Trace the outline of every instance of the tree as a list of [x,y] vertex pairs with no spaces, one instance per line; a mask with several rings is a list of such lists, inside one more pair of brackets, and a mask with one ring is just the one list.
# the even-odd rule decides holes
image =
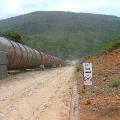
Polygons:
[[1,32],[0,31],[0,36],[4,37],[16,42],[24,44],[24,42],[22,40],[21,36],[17,33],[13,31],[8,31],[10,32],[3,32],[5,33]]

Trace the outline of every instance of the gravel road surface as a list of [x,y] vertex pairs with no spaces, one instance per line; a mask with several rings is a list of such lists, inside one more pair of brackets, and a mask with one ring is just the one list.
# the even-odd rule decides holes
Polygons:
[[11,75],[6,79],[0,81],[0,120],[68,120],[69,116],[70,102],[70,95],[72,83],[74,72],[74,67],[65,67],[63,68],[51,69],[43,71],[32,71],[21,73],[15,75]]

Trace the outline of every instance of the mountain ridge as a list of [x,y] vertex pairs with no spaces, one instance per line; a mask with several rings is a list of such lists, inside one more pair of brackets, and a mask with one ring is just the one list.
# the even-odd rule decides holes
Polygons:
[[54,11],[36,11],[38,12],[34,12],[27,14],[18,16],[2,20],[0,20],[0,32],[9,31],[15,31],[19,33],[23,36],[23,40],[24,40],[26,44],[39,50],[42,50],[51,54],[56,55],[59,57],[66,58],[70,58],[72,59],[81,57],[92,54],[92,53],[97,52],[103,50],[106,45],[116,37],[120,34],[120,18],[116,16],[107,15],[103,15],[87,13],[76,13],[72,12]]

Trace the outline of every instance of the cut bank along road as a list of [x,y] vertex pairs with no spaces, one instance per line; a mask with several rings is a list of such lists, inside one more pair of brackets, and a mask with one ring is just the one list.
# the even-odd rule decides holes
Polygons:
[[10,75],[7,79],[0,81],[0,120],[68,120],[69,116],[70,102],[70,95],[74,73],[74,67],[66,67],[62,68],[54,69],[42,71],[34,71],[23,73],[21,73],[17,75]]

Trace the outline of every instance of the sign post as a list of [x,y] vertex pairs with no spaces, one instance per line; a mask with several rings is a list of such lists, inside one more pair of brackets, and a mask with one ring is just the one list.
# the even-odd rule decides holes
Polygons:
[[84,88],[87,86],[91,86],[92,84],[92,63],[83,63],[83,67],[84,73],[83,72],[84,84]]

